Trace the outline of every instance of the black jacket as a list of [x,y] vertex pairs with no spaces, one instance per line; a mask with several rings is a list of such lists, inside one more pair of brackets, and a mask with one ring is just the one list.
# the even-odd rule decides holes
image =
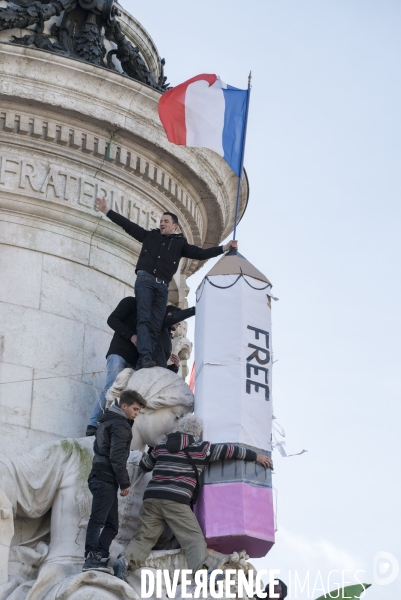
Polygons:
[[110,209],[107,213],[107,217],[116,224],[120,226],[131,236],[143,244],[142,249],[136,267],[136,271],[143,270],[169,283],[178,268],[181,257],[185,257],[198,260],[205,260],[223,254],[223,247],[221,246],[204,249],[198,247],[194,245],[190,245],[182,234],[171,234],[167,236],[162,235],[159,229],[147,230],[132,222],[128,219]]
[[[126,465],[130,452],[130,448],[132,437],[132,429],[133,421],[127,419],[121,410],[115,404],[113,409],[108,409],[99,417],[94,446],[94,456],[92,466],[92,471],[98,476],[107,480],[114,480],[122,490],[131,487]],[[119,411],[114,411],[116,407]]]
[[110,315],[107,321],[108,326],[115,331],[106,356],[107,357],[111,354],[116,354],[122,357],[135,369],[139,355],[136,346],[130,341],[132,336],[137,333],[137,318],[136,299],[133,297],[127,297],[120,301],[116,308]]
[[[108,351],[106,357],[112,354],[116,354],[124,358],[134,369],[138,359],[138,352],[136,346],[130,341],[132,336],[137,333],[136,300],[134,297],[127,297],[122,300],[110,315],[107,322],[110,328],[115,331]],[[156,349],[154,359],[157,365],[175,371],[174,364],[167,368],[167,361],[171,354],[172,345],[169,327],[180,321],[187,319],[195,314],[195,307],[183,310],[178,310],[172,315],[165,318],[159,340]]]
[[174,311],[174,314],[165,317],[153,358],[158,366],[169,369],[177,373],[179,368],[174,365],[166,365],[172,353],[172,336],[170,328],[173,325],[190,317],[195,315],[195,306],[187,309]]

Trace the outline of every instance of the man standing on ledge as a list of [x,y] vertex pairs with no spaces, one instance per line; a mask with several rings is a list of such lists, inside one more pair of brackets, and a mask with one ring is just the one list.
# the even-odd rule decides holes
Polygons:
[[139,355],[137,369],[156,366],[152,357],[161,331],[167,304],[169,283],[178,268],[181,257],[199,260],[203,260],[215,257],[232,248],[237,249],[237,241],[232,240],[225,245],[204,249],[189,244],[183,234],[175,232],[179,226],[177,215],[170,212],[164,212],[160,220],[160,229],[147,230],[114,211],[109,209],[105,198],[97,198],[95,202],[95,208],[104,213],[111,221],[120,226],[131,236],[143,244],[136,267],[137,278],[135,284],[135,294],[137,302],[137,348]]

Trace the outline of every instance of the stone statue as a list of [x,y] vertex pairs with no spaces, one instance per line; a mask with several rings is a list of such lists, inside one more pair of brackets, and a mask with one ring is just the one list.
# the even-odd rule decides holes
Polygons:
[[52,43],[47,35],[44,34],[44,21],[45,17],[40,7],[37,12],[37,27],[36,31],[31,34],[28,34],[21,37],[12,36],[11,41],[13,43],[24,45],[28,46],[33,45],[41,49],[51,51],[61,51],[62,49],[58,42]]
[[126,389],[135,389],[146,401],[147,407],[141,411],[135,421],[135,425],[133,429],[133,436],[132,447],[144,451],[147,446],[155,446],[163,440],[166,433],[174,431],[176,422],[183,416],[193,410],[193,394],[183,379],[171,371],[160,367],[154,367],[150,369],[142,369],[138,372],[131,369],[125,369],[119,373],[113,385],[107,392],[106,399],[109,404]]
[[[116,70],[112,58],[113,54],[117,57],[125,74],[162,92],[168,89],[167,79],[164,75],[165,59],[160,59],[160,72],[157,79],[148,67],[139,48],[134,46],[126,37],[117,19],[121,14],[113,0],[36,0],[7,0],[8,6],[0,8],[0,31],[10,29],[27,29],[27,33],[19,37],[14,35],[9,39],[12,43],[34,47],[84,60],[92,64]],[[60,18],[52,24],[50,35],[44,34],[44,23],[55,16]],[[114,47],[106,56],[105,40],[109,41]]]
[[[161,72],[159,81],[157,81],[146,65],[140,53],[139,48],[134,46],[126,37],[123,33],[119,21],[113,22],[112,37],[113,41],[117,44],[117,48],[108,52],[107,61],[109,68],[113,68],[113,64],[111,58],[114,54],[119,61],[124,71],[130,77],[139,80],[148,85],[157,89],[167,89],[166,79]],[[164,59],[162,59],[162,71],[165,63]]]
[[0,30],[19,28],[25,28],[45,21],[56,15],[59,16],[64,9],[61,1],[57,0],[54,3],[44,4],[38,1],[33,1],[28,4],[26,3],[22,6],[13,5],[5,7],[0,7]]
[[[106,573],[92,571],[82,573],[86,528],[90,513],[91,497],[87,484],[93,453],[93,436],[79,439],[64,439],[39,446],[29,453],[11,457],[0,456],[0,531],[1,535],[0,556],[3,560],[0,572],[0,600],[140,600],[140,570],[130,573],[128,583]],[[173,372],[157,367],[134,372],[128,368],[120,373],[108,394],[109,402],[125,389],[135,388],[147,401],[147,406],[135,420],[133,441],[128,466],[131,483],[130,494],[125,498],[119,497],[120,531],[111,548],[111,555],[116,557],[133,536],[144,491],[150,478],[150,474],[138,473],[138,465],[146,445],[155,445],[169,432],[173,431],[175,423],[185,414],[193,410],[193,396],[185,382]],[[151,568],[168,568],[172,578],[174,568],[186,568],[185,557],[181,550],[164,549],[153,552],[144,566]],[[211,564],[246,570],[253,568],[247,563],[245,554],[225,556],[211,551]],[[167,531],[157,547],[171,548],[171,537]],[[180,598],[180,585],[176,597]]]

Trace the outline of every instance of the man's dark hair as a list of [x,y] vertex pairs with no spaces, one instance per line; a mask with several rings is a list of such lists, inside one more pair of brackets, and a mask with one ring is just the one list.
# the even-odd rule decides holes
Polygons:
[[[281,592],[280,597],[276,600],[284,600],[287,596],[287,587],[285,583],[281,580],[279,579],[276,581],[278,581],[281,587]],[[269,584],[266,585],[265,592],[267,593],[267,597],[266,600],[269,598]]]
[[172,217],[172,219],[173,223],[179,225],[178,217],[174,213],[166,211],[166,212],[163,213],[163,215],[168,215]]
[[145,402],[142,396],[137,392],[133,390],[126,390],[122,392],[122,393],[119,400],[119,404],[120,408],[124,403],[128,406],[130,406],[136,403],[142,407],[145,407]]

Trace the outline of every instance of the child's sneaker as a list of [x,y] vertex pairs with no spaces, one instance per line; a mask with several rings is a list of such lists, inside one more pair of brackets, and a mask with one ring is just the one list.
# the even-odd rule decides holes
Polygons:
[[103,558],[100,553],[90,551],[86,557],[84,565],[81,571],[87,571],[92,570],[101,571],[109,574],[113,574],[113,570],[107,566],[108,558]]

